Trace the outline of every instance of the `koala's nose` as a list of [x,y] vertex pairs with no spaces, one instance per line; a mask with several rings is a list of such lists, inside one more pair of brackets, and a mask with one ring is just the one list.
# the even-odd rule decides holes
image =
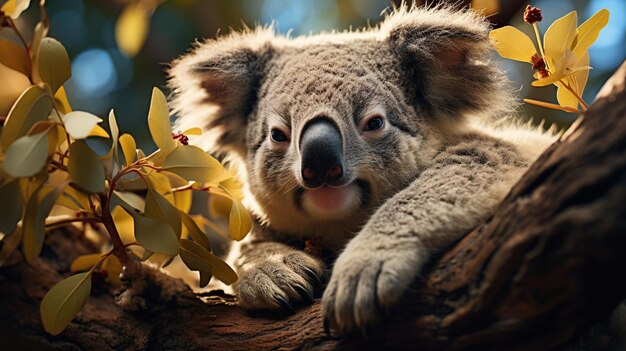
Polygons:
[[300,140],[300,147],[302,158],[301,173],[306,186],[315,188],[325,183],[331,185],[338,185],[343,173],[343,152],[341,135],[337,127],[330,120],[323,118],[317,118],[307,123],[303,129]]

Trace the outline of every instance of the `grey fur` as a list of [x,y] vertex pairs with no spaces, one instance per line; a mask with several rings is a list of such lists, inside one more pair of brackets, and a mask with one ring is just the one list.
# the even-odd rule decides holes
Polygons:
[[[341,331],[364,328],[376,322],[381,313],[395,304],[431,256],[463,235],[487,216],[534,159],[551,141],[551,136],[507,122],[495,128],[493,122],[512,106],[503,72],[488,60],[490,49],[487,22],[471,12],[456,12],[444,7],[422,9],[402,7],[390,13],[380,26],[355,32],[323,34],[293,39],[276,35],[271,29],[261,28],[202,43],[174,63],[170,72],[174,107],[179,112],[176,128],[203,127],[208,133],[196,142],[211,152],[225,154],[242,167],[241,177],[246,187],[246,202],[257,220],[252,231],[245,240],[234,247],[231,257],[241,276],[236,286],[240,305],[252,309],[283,309],[294,303],[306,303],[325,274],[325,260],[303,252],[305,240],[313,241],[333,258],[339,254],[322,301],[324,317]],[[301,186],[299,136],[305,122],[322,115],[332,119],[342,134],[346,176],[361,186],[348,210],[323,214],[307,204],[298,202],[306,192]],[[363,118],[378,114],[385,116],[387,126],[380,132],[365,134],[360,125]],[[271,128],[279,128],[291,135],[288,145],[274,143],[267,137]]]

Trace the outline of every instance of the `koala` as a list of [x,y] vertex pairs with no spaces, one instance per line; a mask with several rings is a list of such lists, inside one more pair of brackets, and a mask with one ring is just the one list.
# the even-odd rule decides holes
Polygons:
[[173,106],[178,116],[175,128],[203,127],[205,133],[193,142],[214,154],[224,156],[239,167],[247,205],[255,221],[248,236],[232,248],[230,259],[240,276],[235,288],[239,305],[248,310],[287,310],[309,303],[327,280],[322,300],[323,315],[328,326],[343,333],[369,328],[398,302],[429,260],[488,217],[520,176],[553,140],[553,135],[503,119],[514,111],[514,97],[503,72],[490,58],[489,24],[476,13],[443,7],[419,8],[402,6],[387,13],[380,25],[355,31],[326,33],[293,38],[276,34],[270,27],[259,27],[202,42],[173,62],[169,71]]

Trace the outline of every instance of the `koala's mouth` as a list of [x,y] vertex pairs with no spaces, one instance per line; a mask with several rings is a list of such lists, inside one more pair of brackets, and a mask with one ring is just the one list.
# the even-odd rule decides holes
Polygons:
[[369,200],[369,184],[361,180],[356,180],[348,184],[340,187],[332,187],[325,185],[315,189],[307,189],[301,188],[296,191],[296,202],[298,207],[304,211],[310,214],[330,219],[337,219],[351,213],[365,205]]

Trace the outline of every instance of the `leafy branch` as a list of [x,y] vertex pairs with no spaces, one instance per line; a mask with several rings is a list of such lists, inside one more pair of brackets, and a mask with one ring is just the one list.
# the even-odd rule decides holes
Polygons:
[[[192,192],[206,192],[217,195],[231,205],[226,212],[221,207],[217,212],[229,217],[229,237],[240,241],[251,229],[251,218],[241,203],[240,184],[232,178],[234,173],[198,147],[189,144],[188,136],[201,134],[199,127],[179,133],[172,133],[166,96],[154,87],[147,119],[150,133],[158,149],[147,157],[130,134],[121,134],[113,109],[108,115],[108,131],[98,125],[104,120],[90,113],[72,110],[63,87],[71,75],[69,56],[61,43],[47,36],[49,23],[44,0],[39,1],[41,17],[35,28],[32,40],[28,44],[13,22],[31,1],[11,0],[2,5],[0,21],[16,32],[24,47],[0,39],[0,74],[11,79],[13,91],[0,97],[0,115],[7,115],[0,136],[0,198],[12,200],[0,203],[0,230],[2,237],[0,264],[21,247],[26,261],[31,262],[41,253],[47,231],[63,225],[83,224],[83,230],[89,227],[107,235],[106,240],[95,241],[104,253],[78,256],[71,266],[71,272],[78,272],[55,285],[44,297],[40,311],[44,329],[51,334],[59,334],[81,309],[90,295],[92,275],[103,271],[112,287],[120,287],[122,271],[130,280],[138,276],[139,263],[157,253],[167,256],[166,266],[178,255],[190,270],[200,272],[200,286],[206,286],[213,275],[228,285],[238,280],[234,270],[213,253],[204,228],[213,225],[207,218],[189,215]],[[111,145],[107,155],[98,155],[89,145],[93,138],[110,139]],[[146,192],[146,198],[135,196],[136,191]],[[61,216],[51,216],[52,212],[65,214]]]

